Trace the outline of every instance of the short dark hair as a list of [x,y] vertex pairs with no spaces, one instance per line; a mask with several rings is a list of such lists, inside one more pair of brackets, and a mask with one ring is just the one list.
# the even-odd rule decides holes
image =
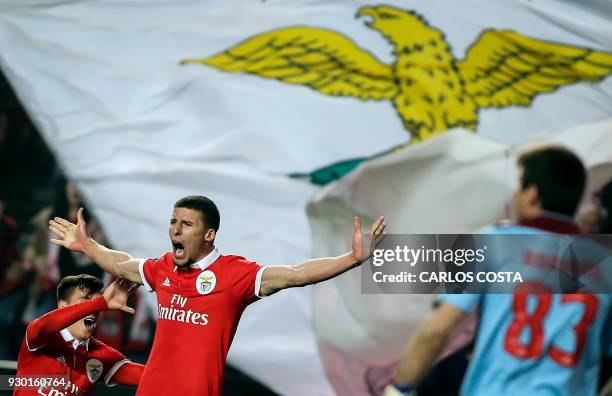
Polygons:
[[523,169],[521,181],[521,188],[526,188],[531,185],[537,186],[541,206],[543,210],[560,213],[571,216],[575,213],[583,193],[586,181],[586,171],[582,162],[572,151],[560,146],[547,146],[534,149],[524,153],[518,158],[518,163]]
[[215,203],[210,199],[204,196],[187,196],[180,199],[175,203],[174,208],[185,208],[195,210],[200,212],[204,223],[207,228],[211,228],[218,232],[220,221],[220,216],[219,211]]
[[103,286],[103,282],[98,278],[94,276],[86,274],[81,274],[77,275],[65,276],[59,283],[56,290],[57,296],[57,300],[67,301],[68,299],[76,288],[86,293],[88,299],[93,294],[101,293]]

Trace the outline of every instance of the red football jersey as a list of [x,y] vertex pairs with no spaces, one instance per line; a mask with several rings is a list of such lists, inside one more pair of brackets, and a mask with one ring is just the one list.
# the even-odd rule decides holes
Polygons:
[[55,391],[44,387],[34,390],[15,390],[12,396],[37,395],[77,395],[82,396],[91,394],[97,382],[102,379],[108,386],[112,377],[121,366],[129,362],[124,355],[93,337],[84,342],[76,341],[68,330],[64,329],[38,338],[37,345],[28,345],[27,331],[19,353],[17,371],[17,376],[66,376],[69,382]]
[[216,249],[187,270],[177,269],[173,263],[173,253],[167,253],[159,259],[140,261],[140,273],[147,291],[156,291],[158,304],[157,325],[153,346],[136,395],[216,396],[223,393],[223,376],[226,357],[241,315],[247,306],[258,299],[261,277],[265,267],[237,256],[221,256]]

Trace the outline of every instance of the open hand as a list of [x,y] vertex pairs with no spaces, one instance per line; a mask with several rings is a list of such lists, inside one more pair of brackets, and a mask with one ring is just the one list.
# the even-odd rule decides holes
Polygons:
[[368,232],[362,236],[361,231],[361,221],[359,217],[354,217],[353,221],[354,229],[352,243],[352,253],[356,262],[362,262],[368,259],[372,254],[377,245],[382,241],[386,235],[385,231],[386,227],[384,216],[380,216],[374,223]]
[[134,315],[134,309],[127,306],[127,300],[131,291],[138,287],[138,285],[125,279],[121,279],[115,281],[107,287],[103,294],[105,300],[109,309],[114,309],[121,310]]
[[77,224],[74,224],[67,220],[59,217],[55,217],[49,221],[49,230],[58,235],[60,239],[51,239],[52,243],[62,246],[70,250],[83,252],[86,242],[91,238],[87,230],[87,225],[83,217],[83,209],[81,206],[77,213]]

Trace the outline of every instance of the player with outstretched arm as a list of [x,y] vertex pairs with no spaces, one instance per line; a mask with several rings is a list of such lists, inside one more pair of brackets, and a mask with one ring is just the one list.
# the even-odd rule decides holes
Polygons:
[[94,241],[87,233],[81,209],[78,214],[77,225],[59,217],[50,221],[50,229],[60,237],[55,243],[75,251],[83,252],[106,272],[144,285],[147,290],[157,294],[158,320],[153,346],[136,395],[175,394],[185,396],[215,396],[223,393],[223,376],[226,357],[242,313],[249,304],[286,288],[305,286],[332,278],[360,264],[370,256],[374,248],[384,237],[386,224],[382,216],[377,219],[367,234],[362,236],[360,219],[355,217],[353,227],[352,250],[338,257],[313,259],[294,266],[282,265],[261,265],[239,256],[221,254],[214,245],[220,219],[219,212],[214,202],[203,196],[189,196],[176,201],[168,230],[173,250],[159,258],[146,260],[133,258],[126,253],[108,249]]
[[[106,345],[92,336],[96,328],[100,312],[113,309],[134,313],[133,309],[125,306],[129,293],[136,285],[126,280],[115,281],[102,292],[103,284],[101,280],[91,275],[82,274],[64,277],[57,286],[58,308],[34,320],[28,325],[18,358],[16,379],[22,380],[24,388],[16,388],[13,396],[38,395],[90,395],[98,382],[103,381],[109,386],[114,383],[137,387],[144,369],[143,365],[131,362],[120,352]],[[36,389],[29,387],[30,383],[36,383]]]

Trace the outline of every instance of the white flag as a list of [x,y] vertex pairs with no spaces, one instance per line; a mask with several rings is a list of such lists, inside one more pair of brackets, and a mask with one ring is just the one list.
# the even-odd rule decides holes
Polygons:
[[[525,147],[496,143],[462,130],[454,130],[415,146],[363,164],[349,176],[319,192],[309,205],[309,213],[313,231],[316,255],[330,255],[340,246],[349,247],[350,241],[341,232],[344,224],[356,215],[372,219],[384,212],[388,220],[390,233],[403,234],[469,233],[508,216],[507,206],[518,183],[517,156]],[[433,295],[361,294],[361,270],[346,272],[332,281],[316,285],[314,296],[315,330],[328,375],[337,394],[367,395],[380,390],[393,378],[395,368],[410,334],[430,310]],[[527,146],[540,143],[560,144],[573,149],[583,160],[596,182],[588,185],[586,197],[612,177],[612,119],[573,128],[563,132],[535,137]],[[453,346],[453,350],[469,341],[461,328]]]
[[[468,127],[479,136],[506,144],[528,141],[536,130],[555,130],[612,116],[612,38],[609,11],[599,2],[580,2],[578,6],[560,1],[535,2],[475,0],[457,7],[456,1],[392,1],[385,7],[374,1],[230,1],[113,0],[81,2],[66,0],[6,0],[0,3],[0,66],[69,177],[75,181],[115,247],[139,256],[157,256],[169,249],[165,226],[174,200],[187,194],[204,194],[219,203],[222,219],[218,243],[223,253],[236,253],[264,263],[294,264],[311,256],[311,241],[304,207],[317,188],[308,179],[322,184],[342,177],[364,159],[375,157],[458,126]],[[330,394],[312,329],[310,289],[287,291],[257,304],[245,313],[230,353],[230,362],[284,394]],[[343,246],[329,253],[341,254]]]

